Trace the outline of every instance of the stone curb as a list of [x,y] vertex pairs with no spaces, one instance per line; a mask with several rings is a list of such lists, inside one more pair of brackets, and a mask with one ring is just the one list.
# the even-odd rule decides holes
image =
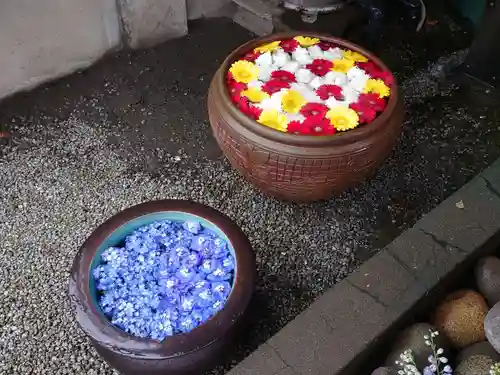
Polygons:
[[428,310],[437,300],[439,292],[447,289],[446,284],[455,282],[465,267],[471,267],[479,257],[492,252],[500,234],[500,159],[429,213],[421,218],[413,227],[405,232],[341,282],[326,292],[307,309],[232,370],[228,375],[328,375],[365,374],[384,358],[380,354],[384,352],[391,336],[411,319]]

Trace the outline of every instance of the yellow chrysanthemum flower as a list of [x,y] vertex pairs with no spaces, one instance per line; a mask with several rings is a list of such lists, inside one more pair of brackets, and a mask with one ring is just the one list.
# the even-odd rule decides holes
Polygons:
[[365,56],[357,52],[349,50],[343,50],[343,55],[345,59],[347,59],[351,60],[355,62],[366,62],[369,60]]
[[241,95],[248,98],[251,102],[255,103],[259,103],[263,101],[264,99],[269,98],[269,94],[266,93],[260,89],[256,87],[249,87],[248,89],[243,91]]
[[385,84],[383,80],[379,79],[369,79],[370,80],[367,80],[363,93],[374,93],[378,94],[381,98],[390,96],[390,88]]
[[254,49],[254,52],[264,53],[268,52],[272,52],[279,48],[280,44],[280,41],[275,41],[262,46],[258,47]]
[[240,60],[232,64],[231,69],[230,67],[230,72],[235,80],[240,83],[245,83],[247,84],[253,81],[258,79],[259,73],[259,68],[253,63],[249,61],[244,60]]
[[288,121],[287,117],[283,114],[275,110],[264,110],[261,114],[257,122],[263,125],[274,129],[282,132],[286,132],[288,125]]
[[285,112],[292,113],[298,113],[302,107],[306,104],[306,100],[298,91],[290,90],[284,94],[282,98],[282,107]]
[[309,47],[317,44],[321,41],[320,40],[319,38],[306,37],[302,36],[298,36],[294,38],[301,46],[302,47]]
[[336,59],[331,62],[333,62],[333,66],[330,70],[337,72],[346,73],[353,67],[355,63],[353,60],[347,59]]
[[337,131],[345,131],[350,130],[356,128],[359,124],[359,116],[355,110],[342,106],[340,106],[333,108],[327,112],[326,116],[330,121]]

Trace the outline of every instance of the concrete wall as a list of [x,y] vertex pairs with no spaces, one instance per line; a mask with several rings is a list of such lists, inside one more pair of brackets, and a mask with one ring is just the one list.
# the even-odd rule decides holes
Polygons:
[[190,19],[217,14],[218,10],[229,4],[232,0],[0,0],[0,99],[21,90],[26,90],[47,81],[89,66],[107,53],[125,47],[138,48],[147,47],[167,40],[185,35],[188,31],[187,24],[188,14]]

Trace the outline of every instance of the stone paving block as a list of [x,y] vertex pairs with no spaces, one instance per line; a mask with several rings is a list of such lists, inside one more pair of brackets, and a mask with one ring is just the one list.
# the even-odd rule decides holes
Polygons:
[[278,355],[274,348],[266,343],[262,345],[248,357],[241,362],[237,367],[230,371],[228,375],[274,375],[280,373],[280,371],[285,369],[286,365]]
[[441,279],[467,256],[462,252],[452,247],[444,248],[431,237],[417,228],[411,228],[396,239],[386,247],[385,251],[393,257],[399,262],[405,265],[407,270],[413,273],[420,283],[427,289],[433,288]]
[[46,81],[87,67],[100,58],[108,51],[116,49],[120,44],[120,25],[115,0],[64,0],[46,0],[42,1],[24,0],[1,0],[0,5],[0,83],[0,98],[20,90],[31,88]]
[[496,205],[500,205],[500,160],[498,160],[488,168],[479,175],[479,177],[486,185],[487,190],[493,195],[499,199],[494,201]]
[[449,250],[453,249],[466,255],[474,251],[483,245],[485,241],[500,230],[500,195],[496,195],[495,190],[488,188],[491,184],[481,176],[475,178],[463,188],[445,201],[416,223],[415,228],[426,234],[442,247]]
[[148,47],[166,40],[180,37],[187,34],[188,30],[187,23],[187,17],[186,0],[119,0],[123,24],[127,37],[128,44],[133,48],[137,48]]
[[362,292],[370,296],[380,304],[387,307],[405,291],[418,281],[417,277],[412,270],[385,251],[381,251],[366,262],[357,270],[349,276],[348,282],[352,284]]
[[325,293],[304,312],[268,341],[269,345],[275,348],[281,358],[298,375],[312,374],[317,375],[330,375],[339,371],[351,361],[355,355],[365,348],[380,334],[387,325],[385,313],[386,309],[371,297],[347,283],[341,283]]

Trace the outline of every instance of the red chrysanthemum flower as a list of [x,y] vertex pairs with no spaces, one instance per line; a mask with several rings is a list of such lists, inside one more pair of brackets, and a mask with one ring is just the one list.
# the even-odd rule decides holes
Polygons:
[[327,51],[331,48],[333,48],[335,47],[332,43],[324,41],[321,41],[321,42],[317,44],[321,49],[323,51]]
[[372,93],[368,93],[366,94],[360,94],[358,100],[357,104],[359,104],[364,107],[367,107],[377,112],[383,112],[386,106],[386,101],[379,96],[378,94]]
[[303,125],[305,133],[303,134],[319,135],[317,136],[324,135],[330,135],[335,134],[336,130],[331,124],[330,120],[327,119],[321,116],[312,116],[314,117],[309,117],[304,120]]
[[255,62],[256,60],[261,54],[260,52],[259,52],[252,51],[248,53],[243,57],[243,61],[244,60],[252,62]]
[[262,109],[255,106],[250,103],[246,103],[248,104],[243,108],[240,110],[246,115],[254,120],[258,120],[260,116],[262,113]]
[[326,75],[331,69],[333,67],[333,63],[331,61],[323,59],[315,59],[312,63],[307,65],[306,68],[310,70],[310,71],[318,76],[322,77]]
[[358,113],[360,123],[371,123],[377,116],[377,112],[371,108],[367,106],[363,105],[359,103],[351,103],[349,107]]
[[246,106],[247,104],[248,106],[248,99],[245,97],[243,97],[238,94],[235,94],[231,96],[232,101],[237,108],[241,110],[241,108]]
[[228,89],[231,96],[234,95],[240,95],[242,91],[246,90],[248,88],[247,84],[238,82],[234,81],[236,80],[232,80],[228,82]]
[[289,40],[284,40],[280,42],[280,46],[285,52],[290,53],[294,52],[297,48],[299,45],[298,41],[297,41],[294,39],[287,39]]
[[239,95],[232,95],[232,100],[236,107],[243,113],[249,117],[255,120],[257,120],[260,116],[263,110],[251,104],[247,98],[243,97],[238,94]]
[[307,103],[301,108],[300,113],[302,115],[307,118],[310,117],[320,116],[321,117],[325,117],[327,112],[329,111],[329,107],[323,104],[319,103]]
[[290,84],[287,82],[281,80],[273,79],[267,82],[262,86],[261,90],[271,95],[279,91],[282,89],[286,89],[290,88]]
[[288,133],[299,134],[307,134],[305,133],[304,132],[304,127],[301,121],[292,121],[288,124],[287,131]]
[[272,79],[278,80],[289,83],[293,83],[296,82],[296,76],[292,73],[288,71],[282,70],[276,70],[278,71],[273,71],[271,75]]
[[390,86],[394,84],[394,77],[391,72],[383,70],[371,61],[366,62],[357,62],[357,66],[365,71],[371,78],[375,79],[379,79],[383,80],[386,85]]
[[342,89],[340,86],[334,85],[322,85],[316,90],[316,94],[323,100],[327,100],[331,97],[333,97],[338,100],[342,100],[343,98]]
[[378,66],[377,66],[371,61],[367,61],[365,62],[357,62],[356,65],[360,68],[364,70],[367,74],[371,76],[379,70]]
[[379,71],[376,77],[384,81],[384,83],[388,86],[392,86],[394,83],[394,78],[393,74],[387,71],[379,70]]
[[234,104],[239,108],[240,104],[244,102],[246,102],[249,100],[245,97],[243,97],[238,94],[234,94],[230,96]]

